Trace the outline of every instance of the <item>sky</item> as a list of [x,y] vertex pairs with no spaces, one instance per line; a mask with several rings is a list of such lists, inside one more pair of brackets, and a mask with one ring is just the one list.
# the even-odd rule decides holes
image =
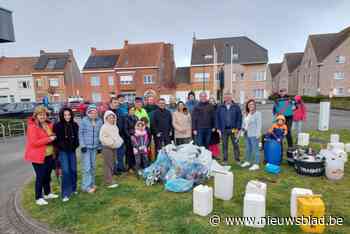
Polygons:
[[210,0],[104,0],[0,0],[0,7],[13,11],[16,43],[0,44],[0,56],[38,56],[41,49],[49,51],[65,51],[71,48],[81,69],[84,65],[90,53],[90,48],[104,49],[121,48],[125,39],[132,43],[153,42],[162,41],[174,44],[175,58],[177,67],[190,65],[193,32],[198,39],[238,36],[247,36],[268,50],[270,63],[281,62],[284,53],[304,51],[308,35],[313,34],[337,32],[350,25],[350,1],[346,0],[223,0],[216,1]]

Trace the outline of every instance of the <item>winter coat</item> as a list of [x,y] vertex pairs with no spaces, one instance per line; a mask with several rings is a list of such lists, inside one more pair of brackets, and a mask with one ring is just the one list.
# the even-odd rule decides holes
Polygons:
[[134,154],[143,153],[143,154],[147,154],[148,153],[148,149],[147,149],[149,142],[149,138],[146,130],[145,129],[141,131],[135,131],[135,134],[131,137]]
[[129,116],[131,115],[127,116],[124,120],[125,121],[124,124],[125,128],[124,126],[124,134],[125,134],[128,141],[130,141],[131,137],[134,133],[135,131],[135,127],[136,123],[138,120],[136,116]]
[[[27,161],[34,163],[43,164],[45,159],[46,148],[48,144],[52,142],[49,136],[45,130],[41,127],[39,125],[34,118],[30,117],[28,120],[27,136],[26,139],[25,152],[24,159]],[[53,127],[52,123],[48,121],[48,127],[52,129],[53,129]]]
[[139,110],[138,111],[135,107],[135,115],[138,119],[139,120],[140,120],[144,117],[148,119],[148,123],[150,123],[150,120],[149,116],[144,108],[142,108]]
[[297,103],[296,104],[296,109],[294,109],[293,116],[293,121],[305,121],[306,119],[307,112],[305,104],[301,102]]
[[186,113],[175,111],[172,116],[172,121],[173,127],[175,131],[175,138],[190,138],[192,135],[192,123],[191,116],[188,112],[188,114],[184,114]]
[[119,132],[117,125],[113,125],[107,122],[107,117],[110,115],[114,115],[116,119],[117,118],[115,114],[111,111],[106,111],[104,115],[104,123],[101,128],[100,132],[99,137],[100,140],[102,145],[107,147],[113,149],[119,148],[123,143],[123,139],[120,137]]
[[[78,134],[79,128],[78,124],[73,120],[74,116],[72,110],[68,108],[65,108],[59,112],[59,121],[54,125],[53,130],[56,135],[57,138],[54,142],[55,147],[60,151],[69,152],[75,152],[79,145],[79,138]],[[71,117],[72,117],[70,122],[66,122],[64,118],[64,111],[68,111],[71,113]]]
[[192,112],[194,108],[198,103],[198,101],[196,100],[188,100],[186,103],[186,105],[190,113],[192,114]]
[[113,109],[109,107],[109,109],[108,110],[113,112],[115,115],[117,119],[117,125],[119,130],[119,134],[124,140],[126,139],[125,130],[125,119],[127,116],[126,114],[126,116],[120,113],[119,108],[117,109]]
[[[232,102],[229,109],[228,110],[225,104],[223,104],[219,105],[216,112],[216,118],[215,125],[218,130],[219,128],[221,132],[222,131],[226,128],[231,128],[240,129],[242,125],[242,113],[240,108],[236,103]],[[229,114],[229,118],[227,119],[225,114]]]
[[99,138],[100,130],[103,124],[102,120],[98,117],[95,121],[95,126],[93,126],[92,121],[88,116],[85,116],[81,121],[79,129],[79,143],[82,148],[85,147],[89,149],[101,149],[101,144]]
[[126,117],[128,114],[128,104],[126,103],[122,103],[122,105],[121,103],[117,109],[117,115],[122,117]]
[[203,128],[210,128],[210,129],[215,127],[215,110],[213,105],[212,105],[208,102],[200,102],[199,104],[195,106],[193,110],[191,115],[192,119],[192,128],[193,130],[197,130]]
[[289,117],[293,116],[293,111],[295,108],[295,100],[289,97],[290,96],[286,96],[284,97],[279,97],[279,98],[275,100],[273,108],[273,115],[283,114],[285,117]]
[[157,135],[155,134],[161,133],[167,135],[173,130],[172,123],[172,116],[170,111],[166,109],[159,109],[159,108],[153,112],[152,116],[151,126],[151,130],[152,134]]

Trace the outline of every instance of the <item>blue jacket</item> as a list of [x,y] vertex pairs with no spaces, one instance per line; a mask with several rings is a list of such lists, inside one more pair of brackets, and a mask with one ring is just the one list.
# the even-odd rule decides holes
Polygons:
[[284,115],[285,117],[289,117],[293,116],[293,111],[295,108],[295,100],[287,96],[285,97],[281,97],[275,100],[273,108],[273,115],[280,114]]
[[192,115],[192,112],[194,108],[198,103],[198,101],[196,100],[188,100],[186,103],[186,105],[188,109],[188,110]]
[[117,109],[117,113],[115,113],[122,117],[126,117],[128,114],[128,105],[127,103],[123,103],[122,105],[121,103]]
[[95,128],[92,124],[91,120],[87,116],[82,119],[82,120],[80,124],[79,131],[79,142],[81,147],[85,147],[89,149],[101,149],[102,146],[99,139],[100,130],[103,124],[102,120],[99,118],[96,119],[96,124]]
[[[216,114],[216,118],[215,125],[216,123],[216,128],[221,130],[222,131],[227,127],[239,129],[241,129],[242,123],[242,113],[240,108],[237,104],[233,103],[231,103],[231,105],[229,109],[227,109],[225,104],[221,104],[217,109]],[[229,115],[229,121],[228,123],[226,118],[225,118],[227,111]]]

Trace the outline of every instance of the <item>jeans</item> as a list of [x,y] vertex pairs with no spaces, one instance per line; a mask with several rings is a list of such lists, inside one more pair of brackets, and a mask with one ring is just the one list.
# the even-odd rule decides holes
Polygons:
[[297,135],[298,137],[299,133],[302,133],[303,121],[294,121],[293,123],[293,127],[296,129]]
[[249,162],[253,164],[258,164],[258,166],[260,162],[259,147],[259,139],[256,137],[251,137],[245,136],[245,161]]
[[209,144],[210,144],[212,129],[208,128],[201,128],[197,130],[196,142],[199,146],[203,146],[208,149]]
[[35,199],[37,200],[41,198],[43,198],[42,193],[43,189],[44,191],[45,196],[46,195],[50,194],[51,190],[50,186],[51,178],[51,173],[53,168],[54,162],[52,156],[46,156],[43,164],[33,163],[32,164],[33,167],[36,175],[35,188]]
[[293,118],[291,115],[290,117],[286,117],[286,123],[288,130],[286,137],[287,139],[288,147],[292,147],[293,146],[292,131]]
[[224,129],[222,132],[222,144],[224,162],[228,160],[228,141],[230,137],[233,147],[234,154],[234,158],[236,161],[240,161],[240,153],[239,144],[240,143],[236,142],[236,139],[231,129]]
[[97,149],[87,149],[87,152],[81,154],[82,175],[82,183],[81,187],[83,191],[87,191],[92,188],[95,184],[95,177],[96,163],[96,159]]
[[116,149],[116,154],[117,160],[115,162],[115,171],[124,171],[125,169],[124,160],[126,149],[125,151],[125,146],[123,143],[123,145]]
[[59,151],[59,155],[58,158],[60,162],[62,171],[62,172],[61,193],[62,197],[68,197],[74,192],[76,192],[77,188],[77,163],[76,156],[75,152],[71,152]]

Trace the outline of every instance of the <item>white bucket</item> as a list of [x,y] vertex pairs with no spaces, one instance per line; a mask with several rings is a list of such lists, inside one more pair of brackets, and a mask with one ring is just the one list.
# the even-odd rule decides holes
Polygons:
[[245,225],[247,226],[259,228],[264,228],[265,224],[264,220],[260,218],[265,217],[266,211],[266,200],[264,196],[260,194],[249,193],[247,194],[246,194],[244,198],[243,215],[246,219],[245,220]]
[[267,187],[266,183],[261,182],[256,180],[252,180],[247,183],[246,188],[245,194],[258,194],[263,195],[266,199],[266,193]]
[[330,180],[339,180],[343,178],[344,174],[344,161],[343,159],[334,157],[326,160],[326,169],[325,167],[326,177]]
[[338,143],[340,139],[339,134],[331,134],[330,137],[330,143]]
[[313,194],[312,190],[308,189],[300,188],[294,188],[291,190],[290,207],[290,213],[291,217],[297,217],[297,197],[303,195],[311,195]]
[[331,150],[336,149],[340,149],[344,151],[345,151],[345,144],[341,142],[336,142],[338,143],[329,143],[327,144],[327,148]]
[[350,153],[350,143],[346,143],[348,144],[345,144],[345,151],[348,153]]
[[213,208],[213,191],[211,187],[200,185],[199,185],[194,188],[193,193],[193,212],[201,216],[206,216],[212,212]]
[[233,191],[234,177],[232,172],[220,173],[219,172],[214,174],[214,196],[217,198],[224,200],[230,200],[233,196]]
[[308,133],[299,133],[298,136],[298,145],[301,146],[308,146],[309,144],[309,138],[310,138]]

